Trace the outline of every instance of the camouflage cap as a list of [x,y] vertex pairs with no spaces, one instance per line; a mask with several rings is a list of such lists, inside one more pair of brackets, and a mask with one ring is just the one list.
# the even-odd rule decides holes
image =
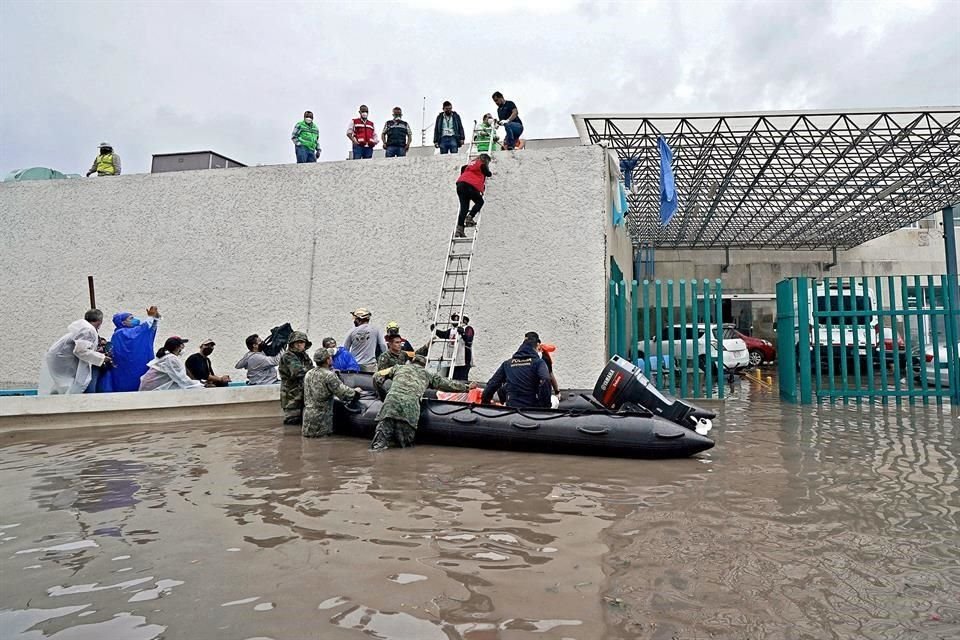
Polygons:
[[302,341],[306,343],[306,348],[309,349],[312,345],[306,333],[299,331],[294,331],[290,336],[288,340],[287,344],[290,345],[298,341]]

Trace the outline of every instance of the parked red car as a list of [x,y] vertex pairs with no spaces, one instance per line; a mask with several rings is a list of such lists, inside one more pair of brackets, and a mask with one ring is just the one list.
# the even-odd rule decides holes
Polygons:
[[746,335],[737,330],[735,325],[725,325],[723,326],[724,338],[728,339],[737,338],[743,340],[747,347],[750,358],[750,365],[755,367],[767,362],[772,362],[776,360],[776,349],[769,341]]

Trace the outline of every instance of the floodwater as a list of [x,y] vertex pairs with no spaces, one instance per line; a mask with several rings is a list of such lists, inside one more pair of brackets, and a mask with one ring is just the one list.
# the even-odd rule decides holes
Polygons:
[[29,640],[288,639],[491,640],[773,638],[960,638],[960,493],[956,413],[936,408],[789,407],[745,381],[715,423],[716,448],[691,460],[637,461],[432,447],[370,454],[364,441],[345,438],[305,440],[277,420],[89,431],[16,433],[0,436],[0,638]]

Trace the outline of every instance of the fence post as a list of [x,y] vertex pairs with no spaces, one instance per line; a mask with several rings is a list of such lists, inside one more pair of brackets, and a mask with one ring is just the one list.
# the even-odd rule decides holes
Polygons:
[[631,326],[632,330],[630,340],[630,345],[631,362],[635,363],[638,355],[639,335],[638,300],[637,301],[638,289],[638,282],[634,279],[631,283],[631,297],[629,306],[631,317]]
[[794,338],[796,334],[796,311],[794,305],[794,281],[787,279],[776,283],[776,300],[777,314],[776,318],[779,395],[782,400],[792,403],[797,403],[797,368],[796,355],[798,351],[794,345]]
[[615,299],[616,293],[616,286],[612,278],[608,284],[608,317],[607,322],[608,344],[608,350],[607,359],[611,358],[615,355],[616,335],[616,303]]

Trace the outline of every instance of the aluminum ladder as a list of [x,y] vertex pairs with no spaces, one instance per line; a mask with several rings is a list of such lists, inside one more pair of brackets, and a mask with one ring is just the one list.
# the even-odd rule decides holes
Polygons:
[[[455,314],[462,319],[466,308],[466,303],[468,283],[479,234],[479,219],[476,226],[465,228],[466,238],[456,238],[456,223],[450,236],[440,291],[434,317],[427,357],[427,369],[447,377],[452,376],[458,350],[462,348],[462,339],[459,333],[455,331],[457,325],[451,321],[451,316]],[[467,153],[467,163],[471,162],[484,152],[492,156],[496,146],[496,126],[489,128],[490,141],[485,150],[478,151],[476,142],[481,129],[475,120],[474,127]],[[449,337],[438,336],[437,332],[441,332]]]

